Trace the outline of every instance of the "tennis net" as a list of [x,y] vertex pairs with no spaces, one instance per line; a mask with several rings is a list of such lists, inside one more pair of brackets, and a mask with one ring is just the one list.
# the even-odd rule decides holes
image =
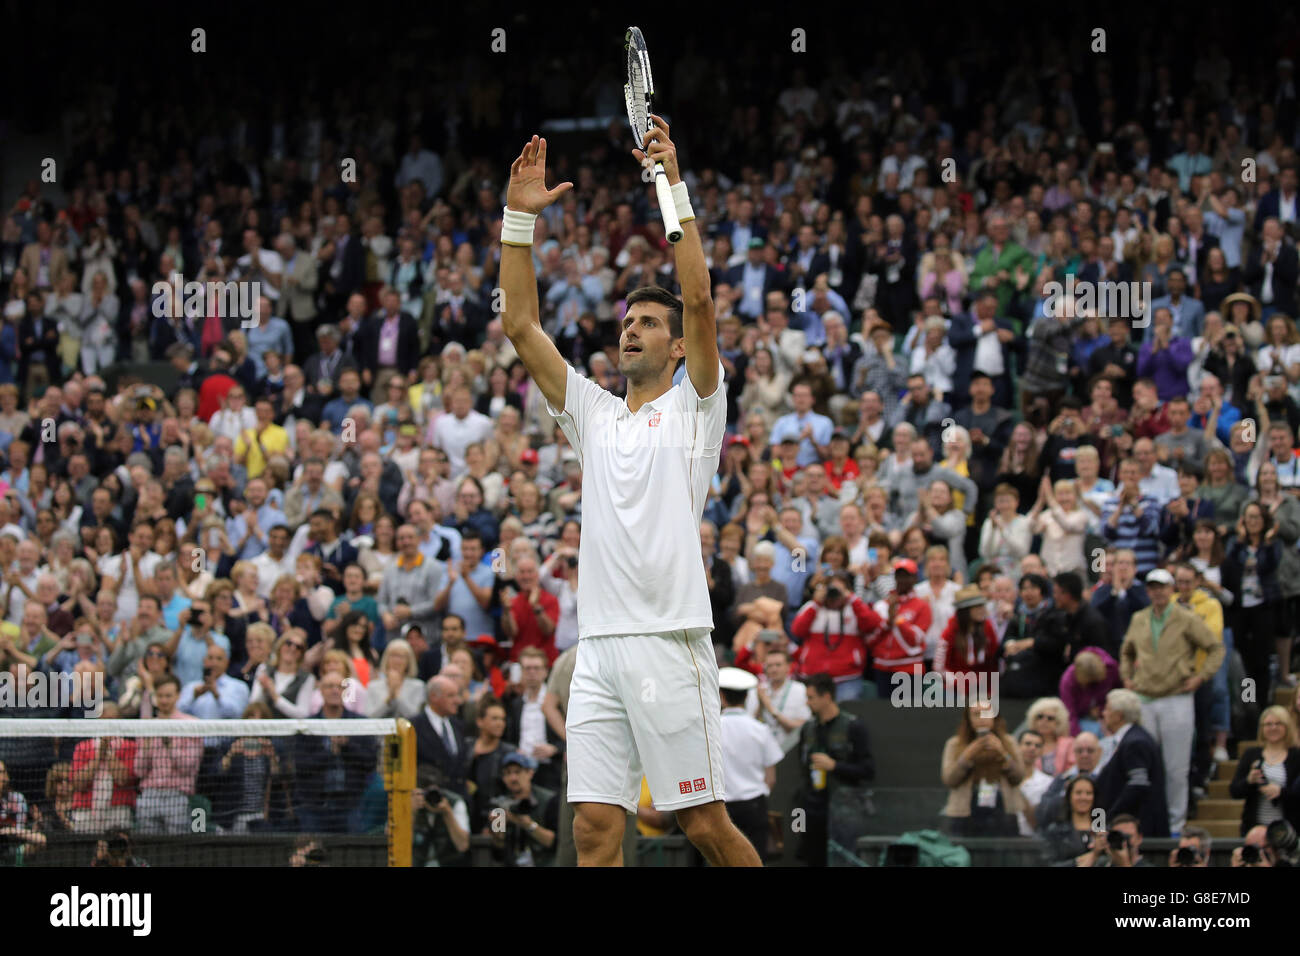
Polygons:
[[410,796],[414,783],[414,737],[406,720],[322,719],[297,720],[232,720],[0,719],[0,865],[112,865],[135,860],[154,865],[281,865],[322,860],[327,846],[330,865],[410,865]]

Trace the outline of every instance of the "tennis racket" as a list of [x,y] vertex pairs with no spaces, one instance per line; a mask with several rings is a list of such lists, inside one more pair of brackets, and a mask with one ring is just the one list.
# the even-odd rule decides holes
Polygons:
[[[627,55],[627,82],[625,86],[625,98],[629,122],[638,148],[644,149],[644,135],[655,127],[650,118],[654,88],[646,44],[640,29],[632,25],[625,33],[625,47]],[[656,194],[668,241],[675,244],[682,238],[683,232],[662,162],[654,165]]]

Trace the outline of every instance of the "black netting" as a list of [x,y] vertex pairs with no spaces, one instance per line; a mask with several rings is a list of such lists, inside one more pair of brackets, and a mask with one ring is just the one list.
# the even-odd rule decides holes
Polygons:
[[[302,835],[322,835],[356,865],[387,864],[388,796],[385,787],[382,735],[330,736],[223,737],[10,737],[0,740],[0,865],[85,865],[115,848],[102,846],[124,833],[134,853],[153,865],[285,865]],[[331,850],[331,866],[342,860]]]

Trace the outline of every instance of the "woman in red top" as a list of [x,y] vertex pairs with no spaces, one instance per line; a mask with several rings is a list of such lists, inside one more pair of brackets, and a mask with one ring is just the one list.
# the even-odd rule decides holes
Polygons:
[[934,670],[944,674],[946,679],[996,672],[998,667],[997,652],[998,642],[995,629],[988,617],[985,597],[976,585],[968,585],[955,594],[955,614],[948,622],[935,653]]

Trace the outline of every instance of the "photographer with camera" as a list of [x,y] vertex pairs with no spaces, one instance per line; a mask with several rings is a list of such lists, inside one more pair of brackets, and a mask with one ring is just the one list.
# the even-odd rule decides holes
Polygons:
[[1242,846],[1234,848],[1231,858],[1231,867],[1272,867],[1276,865],[1276,856],[1268,837],[1269,828],[1261,825],[1253,827],[1245,834]]
[[129,831],[124,829],[106,831],[103,838],[98,841],[96,855],[90,865],[94,867],[148,867],[148,863],[134,855]]
[[813,589],[812,597],[795,616],[791,625],[791,635],[799,643],[798,664],[801,674],[828,673],[836,683],[836,701],[859,699],[864,696],[865,682],[863,676],[867,658],[866,638],[877,630],[883,623],[879,615],[864,601],[853,593],[852,575],[841,570]]
[[532,782],[536,764],[533,758],[515,751],[502,760],[501,778],[507,792],[493,800],[494,808],[490,816],[494,855],[508,866],[548,866],[553,862],[558,824],[558,803],[555,793],[542,787],[534,787]]
[[1170,868],[1205,868],[1209,866],[1212,838],[1207,829],[1191,825],[1184,827],[1179,839],[1179,847],[1170,851],[1169,864]]
[[579,571],[578,548],[562,545],[551,552],[540,568],[540,584],[555,597],[559,605],[559,618],[555,626],[555,647],[560,653],[578,642],[577,599]]
[[466,801],[453,791],[444,787],[444,777],[436,767],[426,766],[418,770],[418,788],[413,792],[411,800],[413,815],[413,867],[453,866],[469,866],[470,824],[469,813]]
[[1095,833],[1089,852],[1076,859],[1076,866],[1107,867],[1148,867],[1152,865],[1139,853],[1143,837],[1139,820],[1130,814],[1121,814],[1111,819],[1109,831]]

